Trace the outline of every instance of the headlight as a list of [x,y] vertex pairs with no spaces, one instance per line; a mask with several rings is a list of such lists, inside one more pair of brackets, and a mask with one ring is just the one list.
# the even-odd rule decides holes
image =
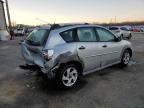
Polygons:
[[52,59],[52,58],[54,54],[54,50],[45,50],[44,49],[43,54],[44,59],[48,61],[48,60]]

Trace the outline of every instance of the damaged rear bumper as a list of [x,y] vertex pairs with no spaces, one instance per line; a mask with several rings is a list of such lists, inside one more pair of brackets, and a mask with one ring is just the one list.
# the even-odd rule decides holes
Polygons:
[[51,68],[47,65],[45,63],[44,67],[41,67],[41,71],[45,74],[47,75],[48,79],[52,79],[55,78],[56,74],[57,70],[58,72],[59,66],[60,65],[56,65],[52,68]]

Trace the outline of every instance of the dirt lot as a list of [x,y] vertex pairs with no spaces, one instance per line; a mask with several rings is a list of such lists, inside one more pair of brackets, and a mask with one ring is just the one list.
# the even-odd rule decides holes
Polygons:
[[24,64],[24,61],[20,54],[20,49],[19,40],[17,40],[6,42],[0,42],[0,108],[144,108],[144,34],[134,34],[132,40],[131,40],[135,50],[133,57],[133,59],[130,64],[128,68],[122,68],[118,65],[109,68],[84,77],[80,80],[79,84],[75,88],[68,90],[61,90],[56,87],[53,82],[49,81],[41,74],[40,74],[36,68],[29,70],[25,70],[20,68],[19,66]]

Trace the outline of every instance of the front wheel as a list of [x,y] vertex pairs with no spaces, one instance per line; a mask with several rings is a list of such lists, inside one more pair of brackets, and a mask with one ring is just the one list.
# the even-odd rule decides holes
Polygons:
[[130,57],[130,53],[129,50],[125,50],[122,57],[121,62],[122,67],[123,66],[127,66],[129,64],[131,56]]
[[65,68],[61,69],[59,73],[58,74],[58,82],[62,88],[71,88],[75,86],[78,80],[79,74],[79,70],[77,66],[73,64],[69,64],[71,65],[67,65]]

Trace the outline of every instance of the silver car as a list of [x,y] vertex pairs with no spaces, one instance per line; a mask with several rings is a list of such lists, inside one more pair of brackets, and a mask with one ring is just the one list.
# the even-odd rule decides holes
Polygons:
[[122,37],[122,38],[126,38],[131,39],[132,38],[132,34],[130,30],[131,30],[129,27],[129,30],[127,26],[114,26],[116,27],[112,26],[114,27],[109,27],[109,31],[110,30],[115,34]]
[[119,63],[123,66],[127,66],[132,56],[133,49],[131,43],[118,37],[117,37],[111,32],[107,29],[103,27],[95,25],[90,25],[86,24],[88,25],[72,25],[66,26],[54,25],[51,27],[42,27],[35,30],[31,33],[29,35],[22,43],[21,47],[22,55],[28,65],[38,65],[41,69],[42,72],[46,74],[49,78],[56,78],[58,83],[63,87],[68,88],[75,86],[80,76],[88,74],[108,67]]

